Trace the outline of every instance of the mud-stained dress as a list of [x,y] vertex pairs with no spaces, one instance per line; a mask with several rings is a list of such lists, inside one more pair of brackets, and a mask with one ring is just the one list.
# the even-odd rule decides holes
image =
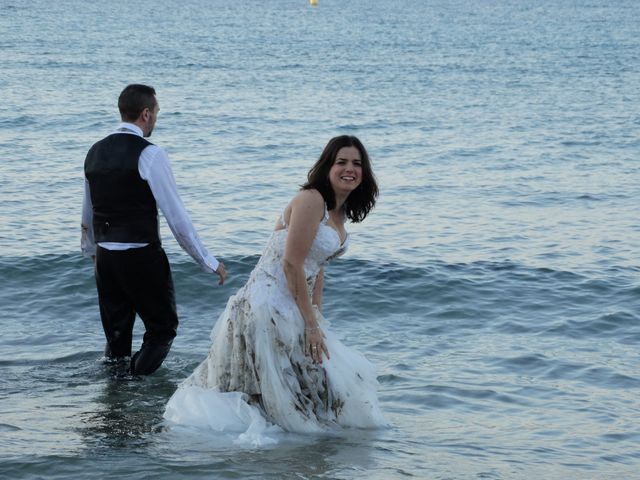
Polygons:
[[[361,354],[347,347],[331,332],[329,323],[314,306],[316,317],[324,335],[331,358],[318,365],[304,354],[304,321],[287,285],[282,263],[288,229],[284,221],[285,229],[274,231],[263,254],[245,285],[231,297],[211,333],[212,344],[208,356],[179,387],[166,406],[165,418],[175,423],[199,426],[211,425],[215,429],[234,428],[240,418],[248,425],[259,415],[265,421],[292,432],[320,432],[339,427],[375,428],[386,425],[377,400],[377,381],[373,365]],[[304,264],[308,288],[312,292],[320,269],[329,261],[343,254],[348,246],[348,237],[342,244],[337,231],[328,225],[327,208]]]

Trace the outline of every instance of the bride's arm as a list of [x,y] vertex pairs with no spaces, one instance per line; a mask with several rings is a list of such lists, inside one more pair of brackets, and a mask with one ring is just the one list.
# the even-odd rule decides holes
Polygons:
[[312,299],[312,304],[316,306],[321,313],[322,311],[322,301],[324,282],[324,267],[322,267],[318,273],[314,287]]
[[324,214],[324,201],[320,193],[314,190],[306,190],[301,192],[291,201],[290,208],[289,228],[284,252],[283,267],[289,290],[295,301],[304,320],[305,326],[305,353],[310,354],[315,361],[322,362],[322,351],[328,354],[312,308],[312,300],[308,290],[304,268],[304,261],[309,252],[316,235],[321,220]]

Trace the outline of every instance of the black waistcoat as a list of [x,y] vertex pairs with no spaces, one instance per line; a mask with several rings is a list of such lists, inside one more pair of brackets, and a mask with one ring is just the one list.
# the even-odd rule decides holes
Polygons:
[[86,156],[84,168],[86,177],[89,183],[93,212],[93,223],[95,242],[150,243],[159,243],[158,214],[156,203],[148,183],[140,177],[138,169],[139,156],[145,148],[152,144],[140,136],[123,133],[117,133],[109,136],[93,145]]

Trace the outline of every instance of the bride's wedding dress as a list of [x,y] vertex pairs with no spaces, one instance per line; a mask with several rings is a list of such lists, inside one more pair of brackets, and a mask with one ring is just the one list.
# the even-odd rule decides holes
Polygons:
[[[321,432],[341,426],[346,427],[372,428],[387,425],[378,404],[376,391],[378,383],[373,365],[359,353],[347,347],[331,332],[329,323],[314,306],[318,323],[326,337],[325,341],[331,359],[324,358],[322,364],[313,363],[304,353],[304,321],[288,288],[282,265],[287,229],[274,231],[263,254],[245,285],[231,297],[211,333],[212,344],[208,356],[178,388],[167,404],[164,417],[173,423],[208,427],[223,431],[275,424],[289,432]],[[319,270],[330,260],[343,254],[348,245],[348,236],[342,244],[338,232],[327,223],[328,215],[326,210],[304,265],[308,288],[312,292]]]

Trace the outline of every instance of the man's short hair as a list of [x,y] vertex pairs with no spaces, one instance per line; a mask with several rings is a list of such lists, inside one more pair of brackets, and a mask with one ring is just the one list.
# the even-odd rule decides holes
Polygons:
[[156,106],[157,102],[155,97],[156,93],[154,88],[150,86],[139,84],[130,84],[124,88],[119,97],[118,102],[118,106],[122,120],[131,122],[137,120],[145,108],[152,110]]

